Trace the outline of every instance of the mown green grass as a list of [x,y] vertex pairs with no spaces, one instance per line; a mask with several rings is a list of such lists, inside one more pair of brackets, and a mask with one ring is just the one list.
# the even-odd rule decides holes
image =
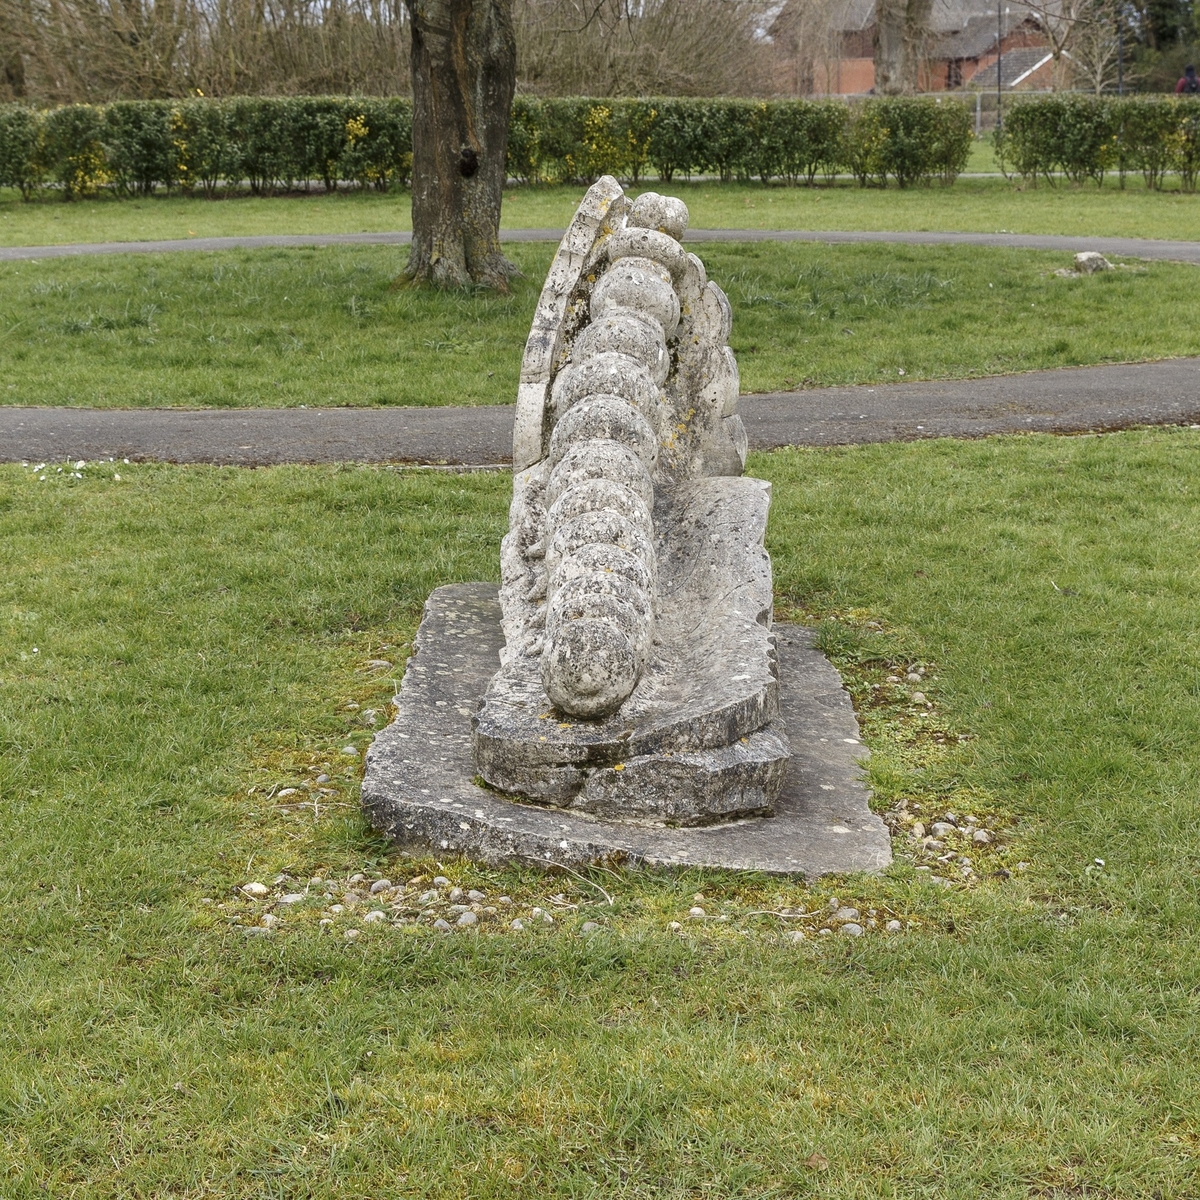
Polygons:
[[[688,203],[693,228],[852,230],[950,230],[1200,240],[1200,195],[1147,191],[1139,177],[1129,177],[1123,191],[1111,177],[1102,188],[1068,184],[1028,186],[1001,178],[961,178],[951,187],[860,189],[847,180],[813,188],[677,180],[667,184],[651,181],[630,189],[632,195],[648,187],[682,197]],[[411,229],[411,199],[407,193],[313,194],[270,198],[242,197],[215,201],[175,196],[133,200],[98,199],[64,203],[55,199],[23,204],[15,193],[0,191],[0,246],[245,235],[373,232]],[[572,217],[584,188],[547,186],[512,188],[504,197],[502,229],[563,228]],[[992,169],[995,164],[981,160],[980,168]]]
[[[985,809],[1004,843],[971,887],[934,888],[914,874],[904,846],[887,874],[803,884],[745,876],[598,874],[615,907],[582,881],[442,863],[454,879],[532,903],[562,889],[583,908],[546,932],[453,934],[368,928],[354,944],[299,913],[270,937],[249,940],[230,921],[256,919],[232,891],[248,878],[429,871],[434,863],[391,858],[356,816],[354,771],[340,749],[370,736],[346,703],[379,704],[391,690],[364,669],[378,655],[401,661],[428,589],[453,580],[494,577],[510,483],[503,474],[447,478],[366,468],[211,469],[89,464],[79,474],[0,467],[0,1193],[8,1197],[689,1197],[1186,1198],[1200,1190],[1198,807],[1200,792],[1200,560],[1195,431],[1161,430],[1084,438],[936,442],[758,456],[752,466],[776,487],[770,535],[780,608],[812,617],[861,698],[878,803]],[[777,921],[748,910],[824,903],[830,895],[894,910],[910,925],[904,934],[783,942]],[[926,662],[940,723],[970,740],[940,749],[865,700],[895,658]],[[295,784],[326,763],[339,790],[320,821],[275,804],[268,785]],[[669,931],[699,892],[732,920]],[[575,932],[586,915],[606,922],[591,939]]]
[[[553,246],[515,244],[509,250],[524,272],[510,297],[391,289],[406,252],[382,247],[233,251],[215,254],[135,255],[0,264],[0,403],[114,407],[444,404],[509,403],[515,397],[521,351]],[[1141,360],[1200,353],[1200,328],[1181,298],[1195,288],[1193,266],[1157,262],[1075,280],[1054,276],[1071,259],[1067,254],[963,247],[764,245],[701,245],[709,274],[728,291],[735,313],[733,341],[746,391],[927,378],[952,378],[1102,362]]]

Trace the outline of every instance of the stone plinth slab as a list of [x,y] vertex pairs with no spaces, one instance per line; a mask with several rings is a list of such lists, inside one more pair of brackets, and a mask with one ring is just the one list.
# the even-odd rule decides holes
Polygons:
[[516,802],[476,784],[471,748],[471,718],[495,670],[504,641],[497,587],[480,583],[441,587],[431,594],[399,694],[397,719],[377,735],[368,753],[361,797],[371,824],[402,848],[462,855],[491,864],[512,861],[576,867],[596,862],[663,867],[706,867],[807,875],[881,870],[891,862],[890,840],[884,824],[868,808],[868,792],[861,776],[867,749],[860,744],[853,707],[836,671],[811,645],[811,632],[796,626],[776,625],[781,681],[780,723],[791,743],[792,759],[773,817],[752,817],[721,824],[684,828],[632,822],[602,821],[585,813]]

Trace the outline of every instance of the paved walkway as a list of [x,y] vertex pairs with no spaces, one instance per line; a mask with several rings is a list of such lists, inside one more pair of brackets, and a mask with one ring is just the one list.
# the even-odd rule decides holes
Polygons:
[[[970,245],[1076,252],[1091,250],[1114,256],[1200,263],[1200,242],[1102,237],[1079,237],[1002,233],[760,230],[728,229],[693,229],[685,236],[692,242],[731,241],[735,242],[786,241],[820,242],[829,244],[878,242],[899,244]],[[0,261],[90,255],[276,247],[377,244],[408,245],[412,240],[409,232],[228,237],[154,241],[86,243],[46,246],[0,248]],[[502,230],[502,241],[558,243],[564,231],[560,229]]]
[[[252,466],[288,462],[405,462],[474,466],[501,465],[511,459],[512,406],[358,409],[134,410],[0,407],[0,461],[123,458]],[[1184,424],[1200,426],[1200,357],[1145,364],[1093,367],[959,381],[834,388],[742,397],[742,412],[753,448],[766,449],[789,445],[823,446],[949,436],[974,437],[1023,431],[1071,432],[1120,429],[1135,425]]]

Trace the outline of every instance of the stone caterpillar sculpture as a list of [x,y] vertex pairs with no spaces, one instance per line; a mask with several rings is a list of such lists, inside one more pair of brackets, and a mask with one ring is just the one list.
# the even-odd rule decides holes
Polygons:
[[481,775],[495,787],[542,801],[654,819],[695,821],[769,809],[786,769],[787,745],[770,726],[779,706],[770,610],[770,563],[761,545],[770,491],[759,481],[742,478],[746,436],[736,409],[739,378],[728,340],[732,318],[727,299],[680,243],[688,217],[680,200],[645,193],[632,203],[607,176],[589,191],[551,267],[525,351],[514,439],[514,493],[509,532],[502,545],[502,602],[506,642],[499,670],[473,722],[474,753]]

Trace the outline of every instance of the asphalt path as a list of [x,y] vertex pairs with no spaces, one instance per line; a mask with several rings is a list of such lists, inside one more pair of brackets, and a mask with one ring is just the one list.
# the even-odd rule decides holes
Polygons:
[[[0,406],[0,461],[54,461],[107,458],[252,466],[283,463],[392,462],[457,467],[502,466],[510,462],[513,407],[507,406],[228,410],[34,408]],[[903,383],[742,396],[741,410],[753,449],[768,449],[791,445],[826,446],[945,437],[975,437],[1018,432],[1070,433],[1121,429],[1141,425],[1190,425],[1200,428],[1200,357],[1152,363],[1078,368],[960,381]]]
[[[1200,263],[1200,242],[1104,237],[1087,237],[1002,233],[938,232],[760,230],[736,229],[693,229],[685,235],[689,242],[758,242],[881,243],[935,245],[970,245],[1062,251],[1072,254],[1090,249],[1110,256]],[[88,243],[0,248],[0,261],[35,260],[72,256],[184,251],[212,251],[245,248],[294,247],[341,245],[408,245],[412,241],[410,232],[383,232],[312,235],[279,235],[180,239],[174,240]],[[563,229],[501,230],[502,242],[560,242]]]

